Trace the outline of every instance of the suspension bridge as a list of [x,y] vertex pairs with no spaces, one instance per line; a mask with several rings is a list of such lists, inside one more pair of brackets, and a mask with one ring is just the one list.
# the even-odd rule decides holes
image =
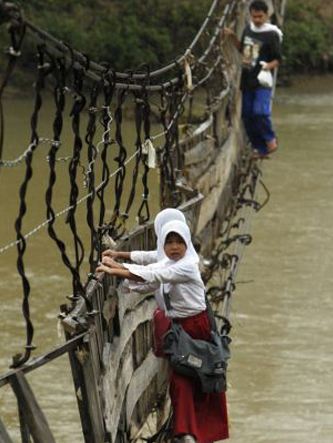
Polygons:
[[[152,222],[154,214],[161,207],[176,207],[184,211],[202,258],[202,273],[217,320],[230,331],[230,305],[238,268],[245,246],[251,242],[249,227],[252,215],[268,201],[269,194],[262,181],[261,165],[249,155],[240,122],[238,81],[240,72],[239,54],[220,34],[225,25],[239,32],[243,28],[247,9],[247,1],[213,0],[208,11],[204,11],[202,25],[186,50],[171,63],[155,70],[145,66],[129,72],[117,72],[106,64],[100,64],[26,20],[20,9],[4,2],[0,3],[2,20],[8,27],[7,64],[0,88],[0,182],[5,172],[23,168],[23,179],[17,189],[19,208],[10,239],[0,246],[0,258],[14,248],[17,252],[17,271],[22,286],[22,312],[27,340],[12,358],[11,368],[0,377],[0,387],[11,386],[17,400],[19,429],[22,442],[56,442],[56,436],[50,427],[37,398],[25,375],[64,355],[68,356],[82,429],[82,440],[87,443],[147,441],[166,442],[169,438],[170,406],[167,393],[166,364],[153,356],[151,349],[151,319],[155,304],[153,295],[123,296],[116,280],[106,276],[96,276],[94,272],[103,250],[110,245],[121,250],[155,249],[156,241]],[[27,271],[27,252],[42,230],[47,230],[50,241],[67,271],[72,293],[60,307],[59,318],[66,337],[63,344],[39,356],[34,338],[35,326],[29,303],[34,295]],[[25,69],[19,63],[27,36],[34,41],[37,57],[30,120],[30,134],[20,155],[10,159],[11,140],[6,130],[6,107],[3,99],[14,72]],[[47,186],[34,196],[44,209],[44,218],[29,230],[24,230],[29,220],[28,192],[38,176],[37,158],[47,170]],[[60,207],[57,195],[65,180],[68,188],[67,202]],[[9,443],[13,441],[0,416],[0,440]],[[280,21],[283,2],[273,1],[270,9]],[[42,113],[47,100],[52,102],[53,115]],[[257,184],[261,184],[265,196],[257,200]],[[63,131],[66,123],[70,128],[70,136]],[[157,193],[156,203],[152,204],[152,193]],[[128,138],[129,125],[134,136]]]

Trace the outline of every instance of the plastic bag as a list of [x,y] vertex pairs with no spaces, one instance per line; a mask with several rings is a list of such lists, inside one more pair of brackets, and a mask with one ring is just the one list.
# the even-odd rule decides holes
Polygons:
[[261,69],[257,77],[258,80],[260,85],[263,87],[270,88],[272,88],[273,84],[273,78],[272,74],[270,70],[267,70]]

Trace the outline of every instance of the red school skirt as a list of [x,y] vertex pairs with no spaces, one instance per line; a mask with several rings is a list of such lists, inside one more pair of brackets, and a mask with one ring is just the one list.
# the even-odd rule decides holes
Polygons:
[[[185,434],[189,434],[195,437],[198,443],[211,443],[218,440],[227,439],[229,436],[226,397],[225,393],[202,393],[199,381],[180,375],[171,370],[170,375],[170,385],[169,389],[173,411],[173,436],[177,436]],[[177,320],[182,326],[186,332],[194,338],[205,340],[210,340],[210,322],[206,311],[193,316]],[[169,327],[170,321],[161,310],[156,310],[154,314],[154,339],[155,355],[159,356],[163,356],[162,349],[162,337]],[[155,346],[159,344],[159,349]]]

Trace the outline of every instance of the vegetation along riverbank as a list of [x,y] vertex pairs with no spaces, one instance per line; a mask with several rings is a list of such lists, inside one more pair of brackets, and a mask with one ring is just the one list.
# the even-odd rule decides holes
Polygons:
[[[91,60],[104,61],[117,70],[137,69],[143,61],[153,69],[173,59],[175,55],[181,53],[200,27],[203,10],[208,10],[212,0],[198,0],[191,2],[187,0],[165,0],[140,2],[142,0],[113,0],[109,2],[102,0],[84,0],[80,2],[73,0],[32,0],[26,3],[15,2],[23,7],[26,18],[58,38],[86,54]],[[283,50],[284,55],[283,70],[289,74],[333,71],[333,4],[324,0],[288,0],[285,19],[284,32],[285,36]],[[20,62],[29,68],[35,56],[33,46],[29,47],[29,38],[25,43],[28,47],[23,54]],[[8,43],[5,27],[0,27],[0,45],[4,49]],[[30,79],[17,75],[13,80],[18,87]],[[0,61],[0,69],[3,69],[6,60],[3,56]]]

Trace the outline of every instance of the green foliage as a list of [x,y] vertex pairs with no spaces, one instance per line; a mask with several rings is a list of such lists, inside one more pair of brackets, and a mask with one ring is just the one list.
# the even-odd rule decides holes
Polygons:
[[[26,18],[41,28],[97,61],[108,61],[115,70],[135,69],[144,63],[150,65],[152,69],[162,65],[182,54],[200,27],[203,19],[206,15],[212,0],[148,0],[144,2],[140,0],[30,0],[23,7]],[[24,54],[24,63],[28,65],[32,55],[31,49],[27,48]]]
[[[211,0],[53,0],[31,0],[27,2],[16,2],[21,4],[26,18],[41,28],[78,50],[86,54],[93,60],[107,62],[116,70],[136,69],[144,63],[154,69],[171,61],[184,52],[198,30],[211,5]],[[333,9],[328,8],[326,0],[288,0],[284,32],[284,65],[293,71],[318,70],[333,63],[333,27],[332,23]],[[20,62],[29,68],[35,57],[35,48],[32,40],[27,39]],[[0,44],[1,48],[10,46],[5,26],[0,26]],[[5,57],[0,57],[0,67],[6,62]]]
[[285,37],[283,51],[286,62],[285,63],[292,71],[305,72],[316,70],[321,70],[330,64],[333,55],[332,52],[333,37],[332,26],[332,18],[321,16],[318,9],[320,1],[289,0],[287,4],[286,18],[285,22],[284,31]]

